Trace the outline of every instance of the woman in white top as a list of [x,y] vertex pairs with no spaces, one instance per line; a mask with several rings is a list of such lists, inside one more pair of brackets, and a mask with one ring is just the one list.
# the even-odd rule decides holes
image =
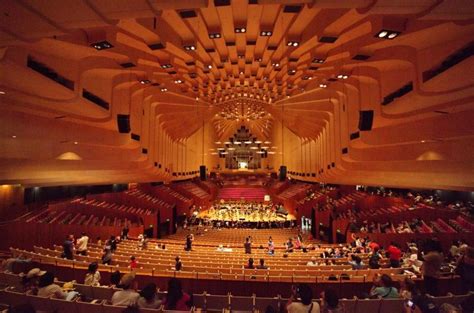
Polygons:
[[97,262],[93,262],[89,264],[88,271],[86,274],[84,283],[85,285],[94,286],[100,286],[100,282],[101,276],[99,271],[98,270],[98,264]]
[[[296,287],[292,286],[292,295],[289,300],[286,306],[288,313],[320,313],[320,305],[316,302],[312,302],[312,290],[310,286],[306,284],[301,284]],[[298,300],[297,299],[301,302],[293,302]]]

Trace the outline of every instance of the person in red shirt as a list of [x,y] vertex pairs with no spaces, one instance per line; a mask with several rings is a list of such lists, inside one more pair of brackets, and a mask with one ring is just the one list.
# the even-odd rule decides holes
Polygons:
[[368,246],[371,250],[372,252],[377,251],[381,248],[380,247],[379,244],[373,241],[370,241],[369,245],[368,243]]
[[399,268],[400,266],[400,261],[402,253],[400,249],[398,247],[394,242],[391,242],[391,243],[387,250],[387,253],[390,260],[390,266],[394,268]]
[[182,291],[181,282],[175,278],[171,278],[168,282],[167,296],[163,303],[165,310],[186,311],[190,311],[190,303],[191,299],[190,295]]
[[138,267],[138,262],[134,256],[131,256],[130,261],[130,265],[129,265],[131,269],[134,269]]

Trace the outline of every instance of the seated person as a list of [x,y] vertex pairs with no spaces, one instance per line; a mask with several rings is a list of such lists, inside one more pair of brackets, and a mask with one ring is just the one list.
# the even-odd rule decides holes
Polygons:
[[351,261],[348,262],[352,267],[353,270],[361,269],[365,268],[365,264],[363,263],[361,258],[359,256],[352,254],[351,257]]
[[255,268],[260,269],[268,269],[267,265],[266,267],[264,263],[265,262],[263,258],[261,258],[259,262],[260,264]]
[[393,286],[393,281],[390,276],[386,275],[388,274],[384,274],[380,276],[376,275],[374,279],[374,286],[371,288],[370,295],[373,298],[399,298],[399,294],[397,289]]
[[308,261],[306,265],[309,266],[318,266],[318,262],[316,261],[316,257],[312,256],[310,261]]
[[152,283],[150,283],[143,288],[140,293],[140,298],[138,299],[137,304],[139,308],[156,309],[160,308],[161,304],[161,300],[158,297],[157,292],[157,288],[156,284]]
[[64,292],[60,286],[56,284],[54,284],[54,274],[51,272],[46,272],[40,277],[38,287],[39,287],[38,292],[38,296],[47,298],[52,297],[59,299],[66,299],[68,294]]
[[137,301],[140,296],[135,290],[137,286],[135,279],[135,272],[125,274],[120,281],[120,286],[123,290],[116,291],[113,295],[111,301],[112,304],[118,306],[123,306],[136,305]]
[[294,247],[293,243],[292,238],[288,238],[290,239],[285,243],[286,251],[287,253],[292,252],[294,251]]
[[164,309],[166,310],[185,311],[189,311],[191,306],[191,297],[186,293],[182,291],[181,282],[175,278],[171,278],[168,282],[168,287],[166,299],[163,301]]
[[286,306],[288,313],[320,313],[320,305],[316,302],[312,302],[312,290],[310,286],[306,284],[301,284],[297,286],[292,286],[292,294]]
[[175,266],[174,268],[176,271],[180,271],[182,268],[182,263],[179,256],[176,256],[175,261]]
[[248,264],[243,267],[246,269],[255,269],[254,262],[253,258],[249,258],[248,260]]
[[97,262],[93,262],[89,264],[88,270],[86,274],[84,283],[85,285],[94,286],[100,286],[100,282],[101,276],[99,271],[98,270],[98,264]]

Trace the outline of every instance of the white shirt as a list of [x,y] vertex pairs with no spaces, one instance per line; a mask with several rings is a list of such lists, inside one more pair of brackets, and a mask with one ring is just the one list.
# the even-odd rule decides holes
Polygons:
[[315,302],[313,302],[313,307],[311,311],[312,312],[309,312],[309,309],[311,305],[305,305],[300,302],[293,302],[287,306],[288,313],[315,313],[320,313],[320,307],[319,303]]
[[89,237],[87,236],[83,236],[77,240],[77,246],[76,250],[79,251],[85,251],[87,250],[88,240],[89,242]]
[[92,273],[87,273],[85,277],[84,285],[95,286],[100,286],[100,282],[101,276],[99,271],[94,272],[96,273],[90,274]]
[[60,293],[59,292],[63,295],[61,299],[65,299],[67,294],[63,292],[62,288],[59,286],[55,284],[51,284],[51,285],[46,286],[38,289],[38,296],[42,297],[46,297],[48,298],[52,296],[55,296],[56,299],[56,293]]
[[113,305],[122,306],[136,305],[138,299],[140,296],[136,291],[128,289],[129,290],[125,290],[117,291],[113,294],[111,301]]

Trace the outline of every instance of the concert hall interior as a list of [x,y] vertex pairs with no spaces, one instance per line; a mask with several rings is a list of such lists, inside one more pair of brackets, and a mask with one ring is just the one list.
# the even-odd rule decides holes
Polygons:
[[[463,0],[51,0],[1,0],[0,5],[0,251],[0,309],[57,312],[119,313],[132,304],[146,311],[197,311],[377,313],[430,312],[427,307],[474,312],[474,67],[474,1]],[[109,284],[119,270],[118,282]]]

